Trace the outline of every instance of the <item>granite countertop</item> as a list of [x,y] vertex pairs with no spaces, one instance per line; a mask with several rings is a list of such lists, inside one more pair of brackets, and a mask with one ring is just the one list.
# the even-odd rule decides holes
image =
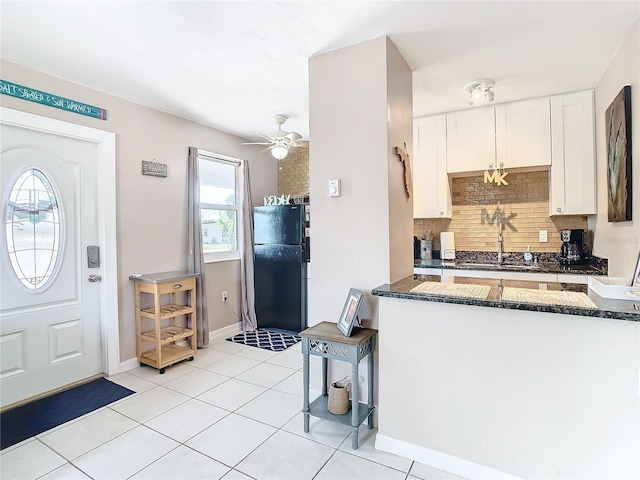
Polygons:
[[556,262],[542,262],[535,264],[526,264],[523,262],[505,262],[501,264],[493,263],[472,262],[456,260],[417,260],[414,260],[414,267],[419,268],[437,268],[450,269],[473,270],[500,271],[539,273],[554,273],[584,275],[606,275],[606,272],[591,265],[576,265],[566,266]]
[[[640,321],[640,301],[615,300],[601,297],[584,285],[578,284],[464,277],[445,277],[426,275],[412,275],[394,283],[382,285],[373,289],[370,293],[375,296],[424,301],[532,311],[633,321]],[[420,288],[429,287],[422,292],[410,291],[416,287]],[[567,304],[553,303],[557,298],[559,303],[566,300]],[[574,301],[574,297],[578,297],[582,302]],[[419,287],[423,282],[429,282]],[[586,295],[576,295],[577,292]],[[585,302],[591,306],[584,306]]]

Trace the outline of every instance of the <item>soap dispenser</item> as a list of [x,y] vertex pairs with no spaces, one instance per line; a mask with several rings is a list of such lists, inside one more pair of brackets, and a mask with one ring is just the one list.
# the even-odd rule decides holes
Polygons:
[[524,261],[527,263],[531,263],[533,256],[530,250],[530,246],[527,246],[527,250],[524,254]]

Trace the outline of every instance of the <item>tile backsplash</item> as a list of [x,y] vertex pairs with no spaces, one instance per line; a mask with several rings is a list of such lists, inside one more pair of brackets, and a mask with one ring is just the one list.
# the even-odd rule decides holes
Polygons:
[[302,147],[291,149],[284,159],[278,161],[278,195],[305,196],[309,194],[309,149]]
[[[420,239],[426,230],[434,233],[434,249],[440,249],[440,231],[455,231],[455,245],[457,250],[476,251],[495,251],[497,247],[498,228],[497,223],[497,215],[499,210],[503,219],[504,252],[525,252],[528,246],[534,252],[558,252],[561,244],[559,230],[564,229],[587,229],[587,217],[582,215],[549,217],[549,174],[547,170],[523,173],[509,173],[506,179],[510,185],[484,184],[482,175],[452,178],[452,219],[414,219],[414,235]],[[546,230],[548,239],[546,243],[539,242],[539,234],[540,230]]]

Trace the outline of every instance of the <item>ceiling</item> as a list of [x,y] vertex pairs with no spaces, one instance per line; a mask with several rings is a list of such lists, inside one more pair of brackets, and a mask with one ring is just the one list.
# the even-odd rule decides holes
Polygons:
[[413,69],[414,117],[469,108],[463,87],[479,77],[495,80],[495,103],[594,88],[640,12],[639,1],[375,1],[142,1],[0,1],[0,57],[147,106],[247,138],[275,129],[271,116],[279,112],[290,117],[283,129],[300,133],[309,140],[308,59],[313,56],[387,34]]

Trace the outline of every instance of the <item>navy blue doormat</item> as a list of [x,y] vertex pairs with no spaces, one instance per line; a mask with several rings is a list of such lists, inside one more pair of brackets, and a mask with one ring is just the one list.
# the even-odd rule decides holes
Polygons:
[[1,450],[90,412],[130,395],[135,392],[103,378],[95,380],[9,410],[0,415],[0,428]]
[[255,331],[246,331],[226,339],[231,342],[244,344],[277,352],[287,349],[301,340],[300,337],[295,335],[259,329]]

